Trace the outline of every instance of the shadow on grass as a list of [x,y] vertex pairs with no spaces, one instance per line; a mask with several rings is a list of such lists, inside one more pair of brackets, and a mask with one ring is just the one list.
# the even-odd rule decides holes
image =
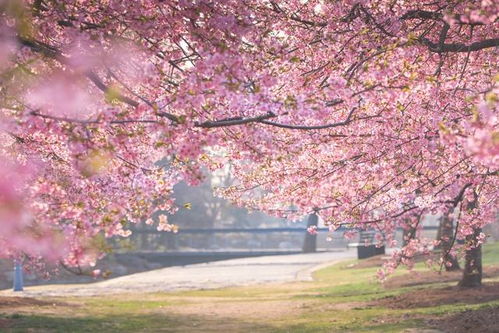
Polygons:
[[130,314],[98,316],[66,317],[50,315],[34,314],[14,314],[8,315],[0,314],[0,332],[10,332],[14,333],[21,332],[58,332],[65,333],[96,332],[100,333],[111,332],[224,332],[274,332],[275,328],[260,324],[229,319],[188,316],[184,316],[157,314],[132,315]]
[[363,314],[357,311],[342,311],[341,316],[324,313],[313,315],[309,313],[296,316],[287,320],[283,318],[272,323],[263,324],[258,321],[251,322],[232,318],[226,318],[215,316],[193,316],[166,314],[143,314],[103,315],[69,316],[34,314],[14,314],[8,315],[0,314],[0,332],[18,333],[25,332],[75,333],[92,332],[102,333],[111,332],[212,332],[220,333],[229,332],[287,333],[328,332],[399,332],[406,328],[418,327],[418,320],[410,319],[403,322],[393,321],[385,322],[379,319],[379,313]]

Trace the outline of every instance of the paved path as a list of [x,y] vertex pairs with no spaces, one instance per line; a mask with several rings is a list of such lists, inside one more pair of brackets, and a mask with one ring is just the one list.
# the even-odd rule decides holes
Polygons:
[[350,258],[354,258],[356,254],[355,249],[341,252],[325,252],[309,254],[282,255],[234,259],[208,263],[164,268],[115,278],[90,284],[68,285],[51,285],[26,287],[24,292],[0,291],[0,295],[37,296],[82,296],[101,295],[117,293],[129,293],[152,292],[197,289],[207,289],[254,284],[303,280],[312,280],[311,273],[320,268]]

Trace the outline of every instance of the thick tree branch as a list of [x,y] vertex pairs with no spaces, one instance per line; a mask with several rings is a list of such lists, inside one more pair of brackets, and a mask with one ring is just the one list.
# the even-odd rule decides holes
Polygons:
[[[105,93],[109,91],[109,87],[101,80],[97,74],[92,71],[87,71],[89,72],[85,73],[86,77],[92,82],[93,82],[95,86]],[[115,93],[115,98],[120,101],[133,107],[137,107],[139,104],[138,102],[126,96],[119,93]]]
[[[284,124],[268,121],[266,120],[278,116],[271,111],[263,115],[245,118],[244,117],[202,122],[196,122],[194,126],[202,128],[211,128],[224,127],[254,123],[259,123],[272,126],[289,129],[306,130],[314,130],[331,128],[348,125],[352,120],[352,116],[356,108],[353,108],[350,112],[345,120],[340,122],[322,125],[311,126],[293,125]],[[29,40],[19,37],[20,42],[34,51],[42,54],[46,56],[57,60],[64,64],[67,64],[67,59],[55,48],[41,42]],[[104,83],[94,71],[88,71],[84,74],[97,88],[106,93],[110,90],[109,86]],[[86,124],[97,123],[100,121],[89,121],[55,117],[44,115],[33,111],[32,115],[62,121]],[[116,94],[116,99],[133,107],[137,107],[140,103],[122,94]],[[175,123],[180,123],[181,121],[178,116],[165,112],[155,112],[155,116],[164,117]],[[153,120],[117,120],[109,123],[153,122]],[[333,100],[328,106],[340,104],[343,100]]]
[[[68,59],[62,55],[60,51],[53,47],[41,42],[28,40],[22,37],[18,38],[22,45],[28,47],[35,52],[42,54],[47,57],[55,59],[64,64],[68,64]],[[102,91],[107,92],[109,91],[109,87],[99,78],[97,74],[92,71],[87,71],[85,75],[94,85]],[[133,107],[138,107],[139,103],[121,94],[116,94],[116,99],[129,105]]]
[[[444,17],[442,13],[422,10],[410,10],[400,18],[401,20],[418,19],[425,20],[444,21]],[[479,25],[486,25],[481,22],[471,22],[462,20],[462,15],[456,13],[453,17],[457,24],[474,26]]]
[[225,127],[245,124],[265,121],[263,120],[275,117],[277,116],[271,112],[261,116],[242,118],[244,117],[227,119],[215,121],[208,121],[194,124],[196,127],[207,128]]
[[443,15],[441,13],[437,12],[428,11],[422,10],[410,10],[402,16],[399,18],[402,20],[416,19],[431,20],[441,20],[443,19]]
[[453,53],[462,52],[472,52],[477,51],[488,48],[499,47],[499,38],[488,39],[477,42],[467,45],[463,43],[451,43],[447,44],[443,43],[432,43],[429,39],[422,37],[424,38],[420,38],[421,43],[427,46],[431,52],[440,53],[455,52]]
[[[444,25],[440,33],[439,42],[435,43],[422,36],[419,39],[422,44],[426,45],[431,52],[440,53],[445,53],[470,52],[479,51],[483,49],[497,47],[499,46],[499,38],[495,38],[487,39],[469,44],[467,45],[463,43],[444,43],[450,28],[449,22],[445,21],[442,13],[422,10],[410,10],[399,19],[404,20],[415,19],[439,21],[444,23]],[[459,24],[463,25],[465,24],[473,26],[478,25],[484,25],[480,22],[462,22],[461,15],[457,14],[453,17]]]
[[451,203],[453,206],[453,208],[457,207],[458,204],[463,200],[464,194],[467,188],[468,188],[473,185],[471,184],[473,183],[469,183],[465,184],[458,194],[453,200],[447,201],[447,203]]
[[322,125],[311,126],[299,125],[284,124],[272,122],[271,121],[263,120],[259,121],[260,123],[273,126],[287,129],[308,130],[315,130],[331,128],[342,126],[344,126],[348,124],[352,121],[352,116],[356,109],[357,108],[353,108],[350,112],[345,120],[340,122],[333,123]]
[[[105,121],[97,120],[84,120],[71,118],[54,116],[50,115],[42,114],[37,111],[32,111],[29,115],[36,116],[41,118],[64,122],[72,123],[76,123],[85,125],[105,123]],[[112,124],[121,124],[142,123],[158,123],[158,120],[148,119],[124,119],[122,120],[112,120],[107,123]]]

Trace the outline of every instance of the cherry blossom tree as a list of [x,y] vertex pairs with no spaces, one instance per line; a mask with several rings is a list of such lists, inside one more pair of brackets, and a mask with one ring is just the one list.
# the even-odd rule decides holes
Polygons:
[[[388,243],[395,243],[394,234],[399,227],[416,229],[384,270],[391,271],[400,263],[410,265],[416,253],[428,253],[434,244],[420,236],[421,218],[427,212],[445,214],[457,224],[443,259],[459,250],[455,240],[466,240],[461,251],[473,251],[485,240],[480,227],[495,220],[498,186],[497,84],[498,6],[494,1],[435,1],[427,4],[403,0],[353,1],[177,0],[104,1],[86,0],[0,0],[1,142],[0,215],[2,255],[56,256],[69,266],[93,263],[100,255],[95,238],[128,235],[127,224],[145,221],[156,208],[174,213],[178,209],[170,197],[172,186],[182,180],[194,185],[202,180],[202,168],[216,169],[231,163],[236,183],[218,192],[240,205],[290,219],[315,212],[333,229],[341,225],[382,230]],[[165,217],[160,218],[158,229],[173,230]],[[167,156],[168,169],[156,162]]]

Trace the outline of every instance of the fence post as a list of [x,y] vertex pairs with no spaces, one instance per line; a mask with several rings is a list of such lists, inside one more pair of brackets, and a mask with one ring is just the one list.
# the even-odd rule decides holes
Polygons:
[[22,267],[21,260],[15,259],[14,262],[14,274],[13,287],[13,291],[23,291],[23,272]]

